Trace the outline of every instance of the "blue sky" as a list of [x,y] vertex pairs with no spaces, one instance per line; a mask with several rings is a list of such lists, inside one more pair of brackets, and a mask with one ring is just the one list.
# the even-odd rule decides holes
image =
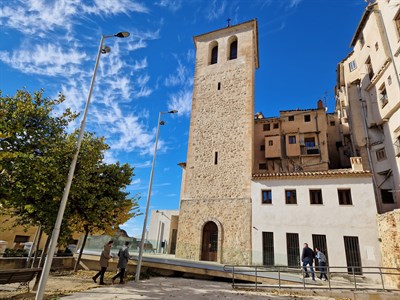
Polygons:
[[[330,112],[334,109],[335,66],[351,51],[349,44],[366,5],[364,0],[142,0],[8,0],[0,3],[0,88],[5,95],[12,95],[23,86],[31,92],[44,87],[46,96],[55,97],[61,91],[68,98],[64,105],[80,113],[84,109],[101,35],[127,31],[132,34],[126,39],[107,39],[105,43],[112,51],[101,57],[86,128],[106,138],[111,148],[106,157],[108,162],[128,162],[136,168],[129,192],[141,194],[140,206],[144,212],[158,112],[177,108],[178,115],[165,115],[166,125],[162,127],[151,201],[151,209],[178,209],[181,177],[181,169],[177,164],[186,160],[194,67],[195,51],[192,37],[226,26],[226,19],[230,18],[233,25],[257,18],[259,30],[259,52],[260,68],[256,71],[255,110],[263,112],[265,116],[278,116],[279,110],[315,108],[318,99],[325,99]],[[122,226],[131,235],[140,235],[144,217],[138,217]],[[70,128],[80,125],[78,119]]]

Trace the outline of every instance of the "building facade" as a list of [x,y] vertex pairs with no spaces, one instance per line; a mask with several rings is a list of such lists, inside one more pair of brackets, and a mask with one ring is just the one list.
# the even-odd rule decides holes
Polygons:
[[378,212],[383,213],[400,207],[400,82],[399,74],[400,68],[400,0],[379,0],[368,5],[362,17],[351,42],[352,52],[338,64],[337,71],[336,100],[336,110],[339,117],[341,130],[343,134],[343,146],[351,156],[362,156],[364,167],[372,172]]
[[341,266],[356,267],[361,270],[363,266],[379,266],[381,261],[376,222],[376,209],[370,172],[361,170],[343,169],[323,171],[282,173],[261,173],[253,175],[252,190],[253,207],[252,211],[253,219],[252,239],[253,247],[253,264],[260,265],[274,265],[297,266],[301,264],[301,250],[303,243],[308,243],[311,248],[318,247],[327,256],[330,267]]
[[196,60],[188,152],[181,197],[176,257],[196,260],[215,261],[222,263],[251,263],[251,180],[253,164],[254,92],[254,83],[255,71],[258,67],[258,55],[257,20],[247,22],[194,37],[196,49]]

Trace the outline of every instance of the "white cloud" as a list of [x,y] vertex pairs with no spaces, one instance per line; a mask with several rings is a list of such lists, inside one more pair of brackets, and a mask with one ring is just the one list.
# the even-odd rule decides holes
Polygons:
[[166,8],[173,12],[175,12],[181,8],[182,4],[182,0],[161,0],[158,2],[156,2],[156,5]]
[[61,45],[46,44],[44,45],[39,45],[33,46],[29,49],[21,49],[15,50],[11,53],[4,51],[0,52],[0,61],[24,73],[51,76],[61,76],[66,77],[75,76],[81,73],[80,65],[87,60],[87,54],[76,48],[66,50],[65,51]]
[[187,68],[183,65],[179,59],[178,60],[178,66],[176,70],[176,73],[172,74],[171,74],[166,78],[164,82],[165,86],[170,87],[174,86],[181,85],[185,84],[188,79],[189,76]]
[[192,95],[192,94],[191,90],[181,90],[170,97],[168,104],[168,109],[171,110],[175,109],[178,110],[178,115],[180,115],[189,116],[191,111]]
[[294,8],[298,6],[302,1],[303,0],[290,0],[288,6],[288,8]]
[[225,0],[223,1],[213,0],[211,4],[206,9],[208,13],[206,16],[207,19],[211,21],[220,18],[225,12],[226,7],[227,5],[227,1]]
[[131,0],[95,0],[91,1],[69,0],[25,0],[23,1],[12,1],[0,8],[0,24],[6,27],[14,29],[28,35],[38,34],[41,38],[48,32],[54,32],[55,29],[61,29],[70,32],[74,24],[81,18],[90,16],[92,14],[105,17],[110,15],[127,14],[133,12],[146,13],[149,11],[146,6]]

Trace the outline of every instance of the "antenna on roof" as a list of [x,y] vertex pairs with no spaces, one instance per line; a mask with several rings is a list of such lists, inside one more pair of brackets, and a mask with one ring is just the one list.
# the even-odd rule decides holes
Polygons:
[[227,27],[230,27],[230,23],[231,19],[229,17],[227,20]]

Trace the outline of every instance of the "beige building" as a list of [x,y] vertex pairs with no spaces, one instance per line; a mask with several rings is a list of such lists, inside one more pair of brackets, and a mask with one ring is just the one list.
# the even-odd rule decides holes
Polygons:
[[254,165],[253,169],[255,173],[274,173],[308,171],[324,171],[330,168],[349,167],[349,158],[345,156],[340,143],[341,139],[336,115],[326,113],[326,110],[321,100],[319,100],[316,109],[300,110],[301,109],[294,110],[280,111],[280,117],[266,118],[260,113],[255,114],[254,143]]
[[194,37],[196,49],[196,60],[188,152],[182,188],[176,256],[183,258],[195,260],[217,261],[223,263],[251,264],[251,182],[253,163],[254,105],[254,85],[255,71],[258,67],[258,44],[257,21],[253,20],[244,23],[217,30]]
[[368,5],[357,28],[351,43],[353,51],[339,63],[337,68],[336,105],[336,110],[339,117],[345,152],[352,156],[362,156],[364,167],[372,172],[378,212],[383,213],[400,207],[400,97],[400,80],[399,76],[400,66],[400,0],[379,0]]

